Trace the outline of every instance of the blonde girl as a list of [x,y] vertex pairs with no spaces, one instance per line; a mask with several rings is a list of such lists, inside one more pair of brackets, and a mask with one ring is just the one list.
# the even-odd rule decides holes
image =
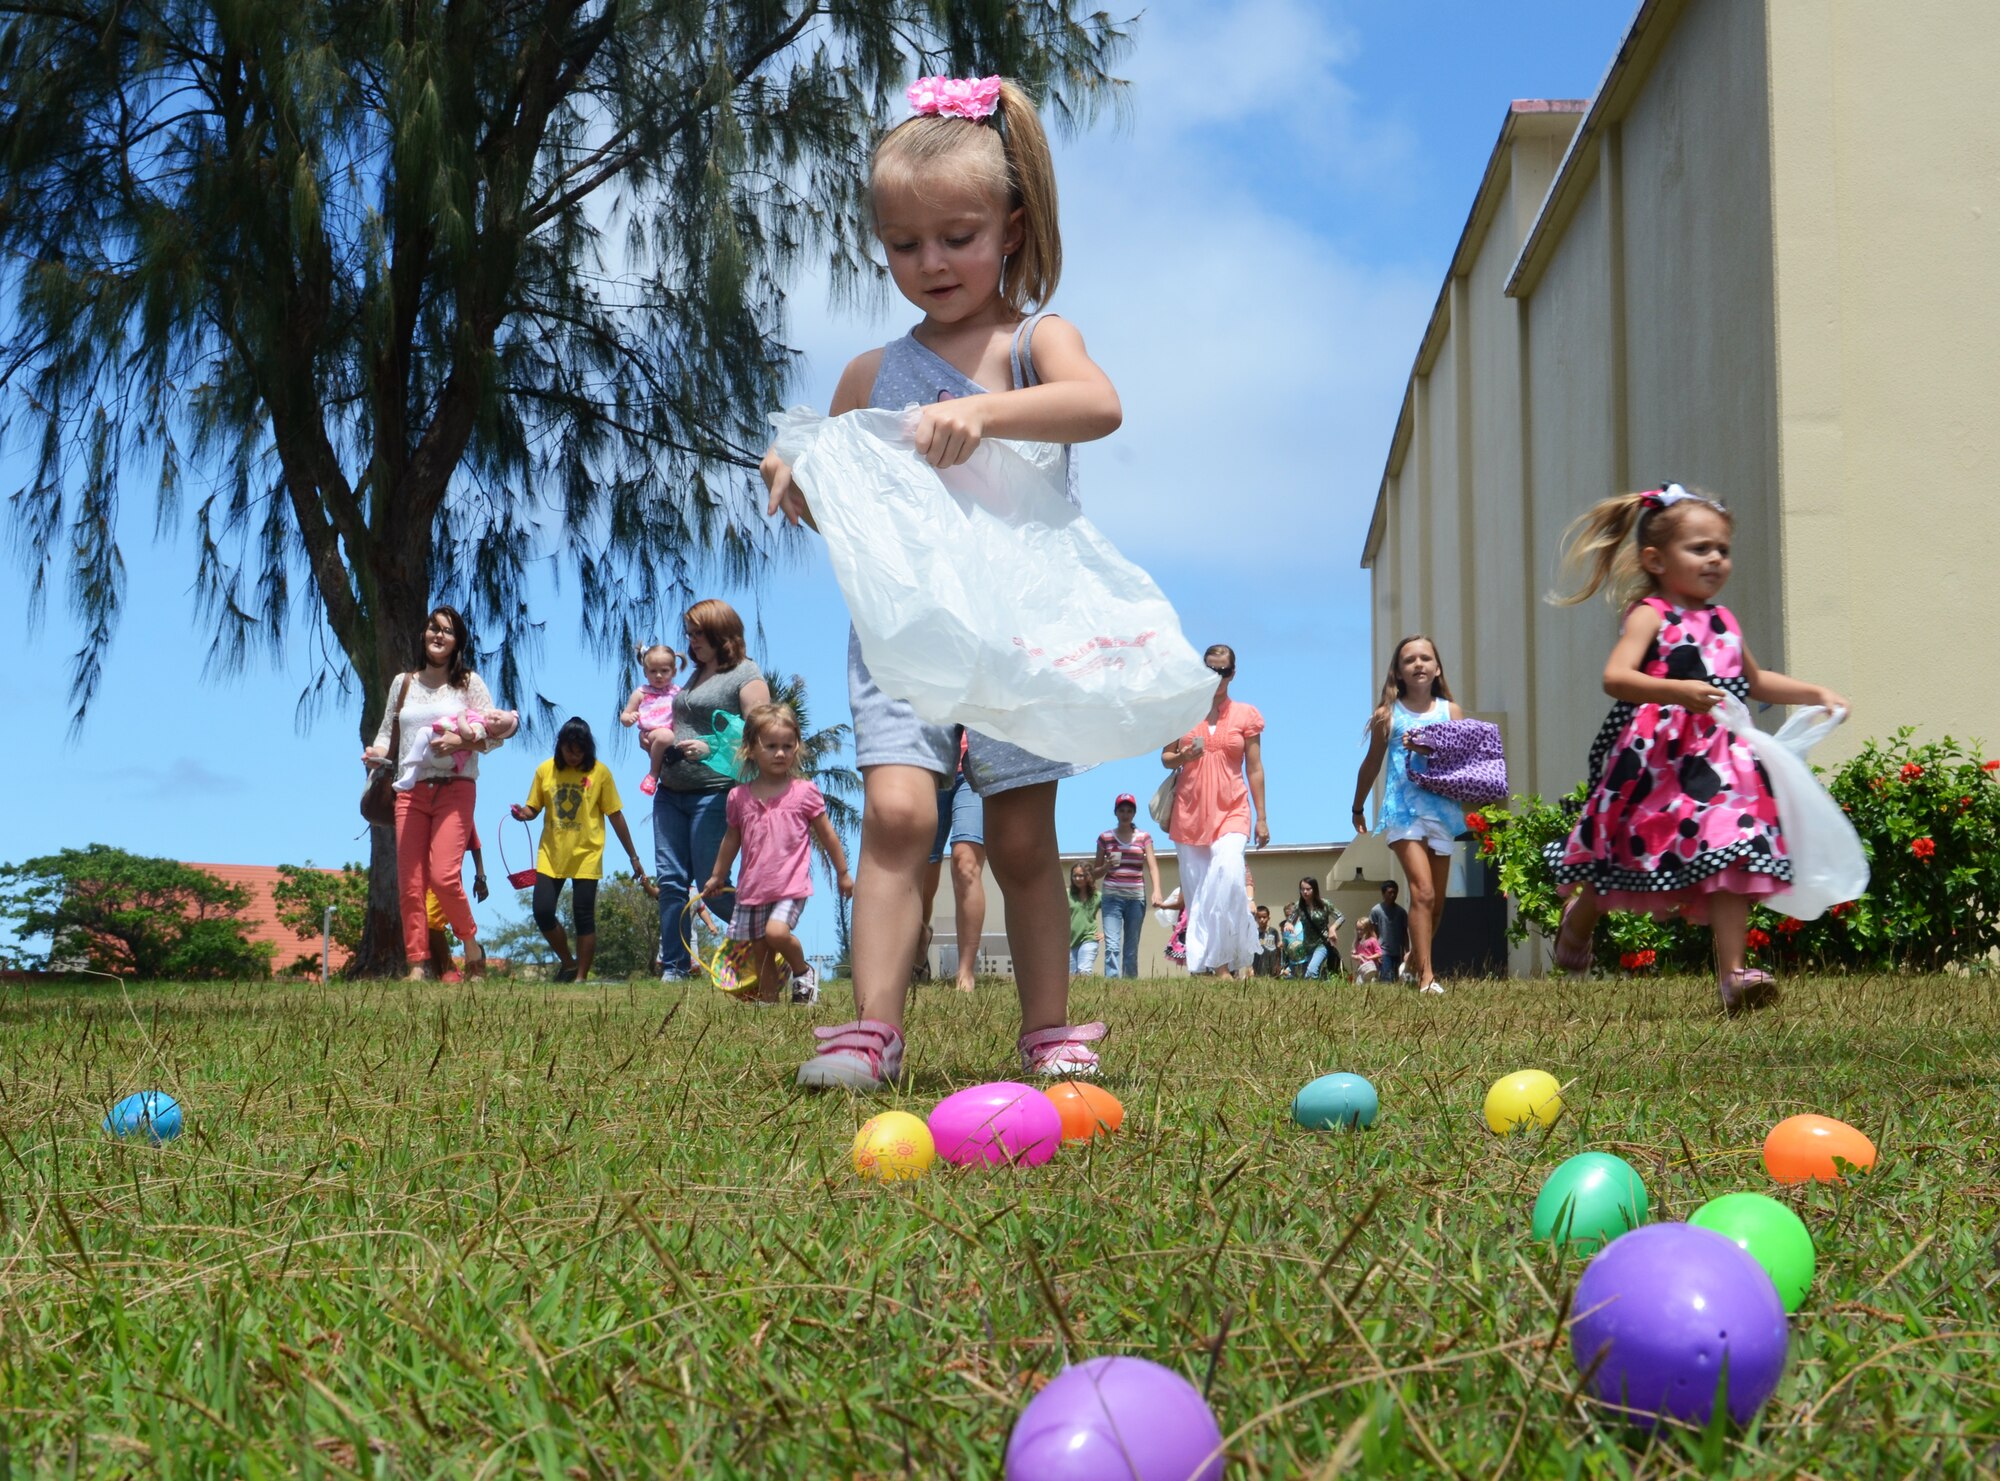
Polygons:
[[681,688],[673,679],[680,666],[681,656],[670,646],[658,643],[640,647],[636,652],[647,682],[635,688],[619,717],[620,725],[637,728],[637,738],[649,761],[648,772],[641,785],[642,795],[655,795],[659,766],[674,745],[673,703]]
[[1434,995],[1445,992],[1435,975],[1430,947],[1444,907],[1450,864],[1457,838],[1466,831],[1465,814],[1456,804],[1417,785],[1413,778],[1424,770],[1427,744],[1421,733],[1427,726],[1463,719],[1463,711],[1453,699],[1436,643],[1425,635],[1412,635],[1401,640],[1393,651],[1377,705],[1368,722],[1369,747],[1357,774],[1352,817],[1357,833],[1367,831],[1364,801],[1386,762],[1387,776],[1377,821],[1410,884],[1408,965],[1420,992]]
[[1749,747],[1712,713],[1726,694],[1767,703],[1848,707],[1839,694],[1759,667],[1733,614],[1716,601],[1731,572],[1732,515],[1719,501],[1673,484],[1599,501],[1565,535],[1566,566],[1584,573],[1579,588],[1550,601],[1573,606],[1602,591],[1622,615],[1621,632],[1603,671],[1604,690],[1615,702],[1590,753],[1589,795],[1569,838],[1547,848],[1564,903],[1555,954],[1558,965],[1573,973],[1589,969],[1594,923],[1607,910],[1633,910],[1709,923],[1713,931],[1719,996],[1725,1011],[1766,1005],[1777,997],[1772,976],[1745,963],[1747,915],[1751,899],[1780,891],[1791,879],[1791,864],[1770,788]]
[[819,990],[817,973],[809,964],[795,930],[811,892],[811,845],[814,841],[835,866],[839,893],[851,898],[854,886],[841,842],[827,816],[824,797],[814,784],[800,776],[801,732],[797,715],[787,703],[764,703],[744,716],[743,756],[757,773],[752,781],[734,787],[727,797],[727,827],[711,874],[702,890],[704,898],[728,893],[730,871],[740,852],[742,861],[729,933],[731,939],[753,943],[756,952],[758,988],[754,1001],[779,1002],[787,975],[793,1001],[816,1002]]
[[[936,468],[963,464],[987,437],[1073,444],[1108,436],[1122,420],[1117,394],[1072,324],[1040,312],[1057,287],[1061,266],[1055,181],[1046,138],[1029,95],[1011,81],[923,78],[907,94],[916,114],[885,134],[874,152],[869,177],[875,233],[895,287],[924,317],[907,335],[855,358],[841,377],[831,411],[919,406],[914,446]],[[849,672],[857,764],[865,777],[861,859],[851,935],[857,1020],[819,1031],[819,1050],[799,1071],[800,1084],[872,1091],[902,1074],[904,1010],[921,919],[920,889],[938,815],[936,794],[959,752],[960,728],[927,723],[876,687],[850,633]],[[967,739],[965,775],[984,803],[985,846],[1003,898],[1022,1014],[1018,1047],[1025,1073],[1058,1076],[1095,1073],[1103,1024],[1068,1025],[1067,909],[1054,822],[1056,783],[1079,768],[1044,760],[975,732]],[[811,517],[787,463],[771,453],[762,464],[772,511],[795,523]]]

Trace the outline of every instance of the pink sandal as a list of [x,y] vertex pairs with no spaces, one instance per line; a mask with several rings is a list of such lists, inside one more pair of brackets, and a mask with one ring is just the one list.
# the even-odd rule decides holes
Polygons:
[[1769,973],[1760,969],[1746,968],[1737,970],[1718,979],[1718,991],[1725,1013],[1733,1013],[1764,1008],[1775,1004],[1779,997],[1776,979]]
[[1571,915],[1581,899],[1580,889],[1566,897],[1561,910],[1554,948],[1554,960],[1558,968],[1571,975],[1582,975],[1589,971],[1593,962],[1590,936],[1586,936],[1581,947],[1564,946],[1569,933]]

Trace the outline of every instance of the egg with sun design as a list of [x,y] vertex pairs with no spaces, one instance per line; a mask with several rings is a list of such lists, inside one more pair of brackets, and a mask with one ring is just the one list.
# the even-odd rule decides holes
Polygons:
[[856,1133],[852,1150],[853,1167],[859,1176],[870,1181],[899,1181],[922,1177],[935,1160],[936,1150],[931,1132],[923,1120],[908,1112],[888,1111],[871,1118]]

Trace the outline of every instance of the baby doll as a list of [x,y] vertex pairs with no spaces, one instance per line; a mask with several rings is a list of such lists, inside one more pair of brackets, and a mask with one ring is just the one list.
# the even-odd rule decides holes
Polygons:
[[418,731],[394,785],[395,790],[408,791],[432,768],[433,761],[439,757],[434,744],[446,734],[455,734],[465,745],[449,754],[452,771],[462,772],[472,748],[511,737],[519,728],[518,712],[495,710],[481,711],[469,710],[443,717]]

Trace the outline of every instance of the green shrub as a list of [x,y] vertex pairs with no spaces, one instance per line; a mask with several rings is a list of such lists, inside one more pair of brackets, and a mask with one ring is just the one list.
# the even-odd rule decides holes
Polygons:
[[[1871,883],[1864,896],[1807,923],[1759,905],[1750,917],[1752,958],[1773,965],[1852,971],[1981,967],[2000,944],[2000,761],[1983,761],[1978,747],[1964,748],[1949,737],[1919,745],[1906,727],[1889,741],[1873,741],[1830,776],[1818,767],[1829,793],[1847,811],[1870,859]],[[1566,836],[1585,795],[1581,785],[1556,803],[1528,794],[1470,815],[1484,857],[1497,871],[1501,890],[1513,904],[1508,937],[1517,944],[1536,931],[1552,945],[1561,906],[1542,846]],[[1601,922],[1594,942],[1597,965],[1606,971],[1651,972],[1704,969],[1710,958],[1708,933],[1685,922],[1616,912]]]

